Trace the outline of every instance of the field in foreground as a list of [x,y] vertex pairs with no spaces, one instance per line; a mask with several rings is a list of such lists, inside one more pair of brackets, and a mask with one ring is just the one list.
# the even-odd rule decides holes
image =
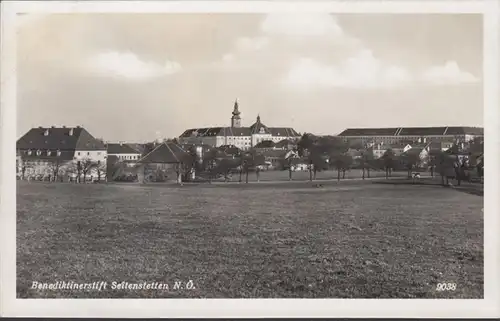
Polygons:
[[[322,298],[483,298],[483,198],[439,186],[381,185],[360,182],[326,185],[321,188],[312,188],[309,182],[299,186],[277,188],[206,186],[81,185],[32,183],[20,182],[17,187],[17,297],[113,297],[264,298],[303,297]],[[33,281],[41,282],[72,281],[76,283],[108,282],[107,290],[30,290]],[[169,290],[111,290],[112,281],[133,283],[160,282],[169,284]],[[435,290],[438,283],[456,283],[456,290],[441,292]],[[194,288],[186,289],[188,280],[193,280]],[[173,289],[176,281],[182,282],[181,288]]]

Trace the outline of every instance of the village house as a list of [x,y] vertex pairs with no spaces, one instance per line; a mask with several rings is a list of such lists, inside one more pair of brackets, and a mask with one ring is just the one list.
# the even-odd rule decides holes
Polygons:
[[122,142],[118,143],[106,143],[107,153],[108,157],[115,156],[119,161],[123,161],[128,163],[133,164],[141,158],[142,154],[140,150],[136,149],[129,144],[128,144]]
[[373,153],[373,157],[376,159],[380,158],[390,149],[396,157],[401,155],[413,147],[410,144],[406,143],[397,143],[387,144],[383,142],[379,142],[374,144],[370,146]]
[[80,126],[74,127],[57,127],[53,126],[48,128],[44,127],[33,128],[30,130],[18,140],[16,146],[17,151],[18,175],[21,179],[59,179],[77,176],[77,172],[84,173],[89,177],[96,177],[101,173],[101,169],[105,168],[107,153],[104,143],[94,137],[86,130]]

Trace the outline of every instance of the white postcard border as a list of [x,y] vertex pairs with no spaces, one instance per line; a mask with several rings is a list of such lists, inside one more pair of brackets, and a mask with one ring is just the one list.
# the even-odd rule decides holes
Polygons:
[[[0,316],[32,317],[36,316],[53,317],[236,317],[456,317],[466,318],[495,317],[500,316],[499,251],[499,205],[499,177],[498,173],[500,137],[499,129],[500,125],[498,93],[499,67],[498,33],[499,6],[497,1],[338,1],[291,1],[287,2],[267,1],[174,1],[170,2],[108,1],[63,2],[51,1],[2,2],[1,58],[0,143],[0,242],[1,246],[0,267]],[[41,14],[56,13],[129,12],[227,12],[269,12],[283,11],[351,13],[482,13],[484,17],[483,53],[485,142],[488,161],[486,165],[485,192],[484,232],[485,236],[484,251],[484,300],[382,299],[140,299],[16,299],[16,181],[15,174],[16,108],[16,40],[15,34],[16,12]]]

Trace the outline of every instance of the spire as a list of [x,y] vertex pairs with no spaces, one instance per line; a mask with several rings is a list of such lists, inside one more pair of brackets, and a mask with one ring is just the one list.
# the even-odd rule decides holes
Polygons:
[[234,103],[234,109],[232,113],[235,117],[236,116],[240,114],[239,109],[238,100],[236,99]]
[[237,98],[234,103],[234,108],[232,113],[231,122],[231,127],[236,128],[242,127],[241,126],[241,120],[238,102]]
[[257,123],[260,123],[261,122],[260,115],[259,113],[257,116]]

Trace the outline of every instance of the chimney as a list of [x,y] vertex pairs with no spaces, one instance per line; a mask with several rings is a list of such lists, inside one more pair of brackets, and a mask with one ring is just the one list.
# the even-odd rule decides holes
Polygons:
[[73,128],[71,128],[69,132],[69,136],[73,136]]
[[43,127],[41,126],[37,127],[40,129],[43,129]]
[[75,127],[77,128],[82,128],[79,126],[79,125]]
[[62,128],[66,128],[65,124],[64,126],[63,124]]
[[55,128],[55,126],[51,126],[51,128]]

